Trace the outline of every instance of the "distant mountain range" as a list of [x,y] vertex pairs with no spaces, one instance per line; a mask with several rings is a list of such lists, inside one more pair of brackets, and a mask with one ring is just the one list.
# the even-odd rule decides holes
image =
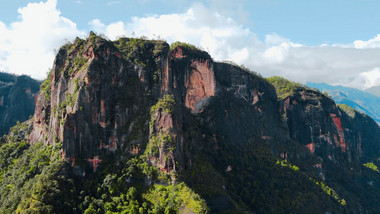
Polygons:
[[374,119],[378,123],[380,123],[380,97],[373,95],[377,92],[380,96],[379,90],[375,88],[371,88],[366,91],[362,91],[357,89],[347,87],[339,86],[335,86],[329,85],[325,83],[314,83],[308,82],[307,85],[308,86],[325,92],[333,98],[336,103],[341,104],[345,104],[353,108],[358,111],[366,114]]
[[40,81],[35,80],[28,76],[24,75],[19,76],[2,72],[0,72],[0,135],[7,134],[10,127],[16,125],[17,121],[22,122],[26,120],[34,114],[35,102],[39,89]]
[[377,96],[380,97],[380,86],[374,86],[372,87],[371,87],[367,89],[363,90],[365,91],[372,94]]

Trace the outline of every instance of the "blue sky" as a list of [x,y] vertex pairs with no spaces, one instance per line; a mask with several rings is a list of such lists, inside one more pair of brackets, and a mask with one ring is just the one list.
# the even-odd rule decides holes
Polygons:
[[[266,34],[276,33],[295,42],[301,43],[307,45],[319,45],[324,43],[331,44],[337,43],[342,44],[351,42],[358,39],[367,40],[372,38],[379,33],[378,28],[378,23],[380,23],[380,1],[372,0],[322,0],[316,1],[294,0],[289,1],[279,0],[261,0],[213,1],[200,1],[206,6],[214,9],[224,15],[229,16],[248,27],[257,34],[260,39],[264,39]],[[62,0],[58,2],[57,8],[61,11],[63,16],[68,18],[76,23],[80,29],[90,30],[88,22],[94,19],[98,19],[107,24],[117,21],[129,21],[133,16],[140,17],[146,16],[184,12],[192,5],[193,1],[175,0],[142,0],[138,1],[126,0],[113,0],[109,1],[105,0]],[[41,0],[4,0],[0,9],[0,20],[8,24],[17,20],[18,14],[17,9],[25,6],[31,2],[40,2]]]
[[[233,1],[223,0],[192,1],[180,0],[142,0],[138,1],[126,0],[1,0],[0,14],[0,70],[18,74],[24,73],[40,79],[45,78],[48,70],[52,65],[56,50],[64,43],[73,40],[76,36],[85,37],[90,30],[104,34],[112,40],[120,36],[147,36],[151,38],[163,38],[170,43],[179,40],[192,43],[210,52],[215,60],[231,60],[244,65],[266,76],[278,75],[303,83],[307,81],[324,82],[354,87],[361,89],[380,85],[380,30],[378,26],[380,22],[380,2],[373,0],[323,0],[315,1],[289,0],[237,0]],[[20,63],[21,58],[25,63]]]

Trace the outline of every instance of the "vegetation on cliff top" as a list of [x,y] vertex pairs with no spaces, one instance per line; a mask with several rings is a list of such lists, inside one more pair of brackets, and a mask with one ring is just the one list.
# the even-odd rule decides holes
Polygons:
[[154,124],[158,113],[159,114],[165,113],[171,115],[172,115],[175,103],[173,95],[167,94],[160,98],[157,103],[150,108],[150,112],[151,118],[149,124],[150,132],[152,133],[150,137],[144,153],[148,157],[157,156],[159,152],[159,148],[162,148],[165,152],[165,153],[169,152],[173,152],[175,150],[175,146],[172,137],[168,131],[156,130]]
[[199,50],[200,50],[202,49],[198,48],[195,46],[191,44],[183,42],[177,41],[173,43],[170,46],[170,50],[174,50],[175,48],[179,47],[179,46],[188,50],[194,51]]
[[48,75],[45,81],[41,84],[40,89],[40,94],[44,96],[44,97],[48,104],[50,101],[51,90],[51,86],[52,72],[54,71],[50,71],[48,74]]
[[211,56],[205,51],[201,48],[188,43],[178,41],[173,43],[170,46],[170,51],[174,51],[177,47],[180,47],[182,51],[182,55],[185,57],[194,57],[200,59],[211,59]]
[[276,76],[271,77],[267,78],[267,81],[273,85],[275,87],[278,98],[279,99],[284,99],[289,96],[293,94],[299,88],[301,88],[306,87],[298,83],[290,81],[282,77]]
[[159,75],[158,77],[161,67],[160,61],[162,53],[169,48],[166,42],[161,40],[148,40],[145,38],[130,38],[122,37],[112,43],[119,49],[119,50],[123,58],[129,62],[134,63],[138,65],[146,67],[150,70],[153,70],[153,80],[154,82],[158,81]]
[[154,60],[155,56],[159,55],[163,50],[167,48],[165,45],[165,41],[159,40],[148,40],[145,38],[130,38],[122,37],[112,43],[120,50],[120,51],[124,59],[139,64],[146,66],[151,64],[149,63],[155,63],[151,60]]
[[351,118],[355,117],[355,113],[356,113],[355,109],[354,109],[351,107],[345,104],[338,104],[336,105],[351,117]]

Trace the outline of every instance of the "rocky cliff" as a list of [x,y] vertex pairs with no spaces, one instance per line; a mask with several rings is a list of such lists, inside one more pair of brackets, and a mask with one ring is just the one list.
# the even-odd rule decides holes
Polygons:
[[[32,123],[32,130],[27,136],[33,149],[42,143],[48,148],[60,148],[60,160],[66,161],[50,175],[56,182],[51,189],[59,189],[53,195],[61,199],[60,209],[66,212],[114,212],[137,209],[141,213],[155,212],[222,213],[304,213],[312,210],[316,213],[331,212],[339,213],[346,212],[374,212],[378,203],[380,175],[375,169],[379,152],[379,127],[372,119],[349,108],[336,106],[333,100],[316,91],[280,78],[265,79],[243,67],[214,61],[209,54],[189,44],[175,43],[170,46],[163,41],[126,38],[110,41],[91,33],[86,40],[78,39],[60,49],[48,78],[41,86]],[[15,207],[21,210],[27,210],[36,206],[25,202],[18,205],[2,205],[9,210]],[[22,127],[16,127],[7,139],[12,140]],[[6,178],[0,187],[6,189],[10,185]],[[42,204],[52,203],[46,198],[39,196]],[[0,198],[9,201],[8,193]],[[7,163],[5,172],[13,167]],[[37,174],[46,171],[31,171]]]
[[[262,78],[234,66],[222,63],[215,63],[206,52],[179,46],[171,50],[164,42],[121,39],[113,43],[92,35],[85,41],[77,39],[73,45],[60,49],[50,76],[37,102],[34,126],[30,139],[32,143],[42,141],[46,144],[63,143],[62,156],[71,160],[74,166],[76,158],[82,158],[92,163],[95,168],[103,153],[129,147],[131,153],[141,153],[147,141],[151,142],[153,138],[169,137],[173,147],[171,153],[161,146],[156,162],[166,171],[174,170],[185,165],[184,146],[197,145],[197,142],[185,142],[185,138],[190,137],[184,126],[189,117],[199,117],[201,126],[207,127],[207,132],[198,134],[201,140],[209,137],[217,145],[220,139],[230,142],[243,144],[254,139],[271,142],[281,128],[277,122],[280,116],[276,109],[276,96],[274,88]],[[119,50],[125,48],[132,48],[127,54]],[[164,154],[169,156],[164,164]],[[181,166],[174,167],[177,160]],[[137,43],[131,47],[131,43]]]
[[[267,79],[275,86],[280,97],[279,102],[279,110],[289,133],[289,138],[306,147],[311,155],[317,158],[314,162],[303,160],[301,162],[310,164],[305,168],[310,168],[310,166],[318,171],[318,176],[336,187],[341,189],[342,194],[347,194],[346,198],[357,197],[351,200],[356,200],[360,201],[359,210],[365,210],[371,213],[376,209],[368,207],[368,201],[363,200],[363,195],[358,196],[353,192],[364,191],[371,191],[371,195],[375,189],[373,185],[378,182],[378,178],[368,177],[366,169],[362,171],[362,165],[373,161],[378,164],[377,160],[380,151],[379,148],[380,142],[378,138],[380,129],[377,123],[371,118],[364,114],[358,112],[349,106],[343,105],[336,105],[332,99],[316,90],[289,81],[279,77],[274,77]],[[370,183],[371,188],[367,189]],[[377,202],[371,201],[369,204]],[[296,163],[298,161],[293,158]]]
[[5,73],[0,73],[0,135],[7,134],[9,130],[9,128],[15,125],[17,121],[22,122],[28,119],[34,114],[35,102],[37,98],[40,82],[37,81],[29,77],[24,75],[20,76],[13,75]]
[[345,161],[358,163],[376,158],[380,152],[379,148],[380,142],[377,138],[380,129],[374,120],[364,114],[360,113],[345,105],[336,105],[332,99],[317,91],[304,87],[297,87],[291,95],[279,101],[280,105],[280,111],[289,131],[289,138],[300,143],[308,148],[310,153],[334,163],[341,163]]

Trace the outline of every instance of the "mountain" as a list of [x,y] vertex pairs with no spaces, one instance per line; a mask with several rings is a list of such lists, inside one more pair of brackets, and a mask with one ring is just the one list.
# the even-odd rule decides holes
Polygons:
[[380,124],[380,108],[377,107],[380,105],[380,97],[374,95],[368,92],[367,92],[352,88],[340,86],[333,86],[323,83],[312,83],[308,82],[307,85],[312,88],[316,88],[321,91],[325,92],[331,96],[334,100],[336,102],[340,104],[344,104],[349,106],[360,112],[367,114]]
[[0,73],[0,135],[7,134],[10,128],[15,125],[17,121],[23,122],[28,119],[34,114],[35,102],[39,90],[40,82],[29,77],[24,75],[18,76],[1,72]]
[[209,54],[189,44],[179,42],[169,45],[164,41],[135,38],[121,38],[115,41],[110,41],[91,33],[87,40],[77,39],[71,44],[66,44],[59,50],[48,78],[42,83],[33,118],[12,128],[10,133],[0,140],[0,213],[24,212],[49,213],[225,213],[377,213],[380,196],[380,174],[378,169],[380,150],[380,129],[373,119],[346,106],[337,106],[332,99],[319,92],[279,77],[265,78],[246,69],[235,65],[213,61]]
[[364,90],[364,91],[372,94],[376,96],[380,97],[380,86],[374,86],[372,87],[371,87],[367,89]]

